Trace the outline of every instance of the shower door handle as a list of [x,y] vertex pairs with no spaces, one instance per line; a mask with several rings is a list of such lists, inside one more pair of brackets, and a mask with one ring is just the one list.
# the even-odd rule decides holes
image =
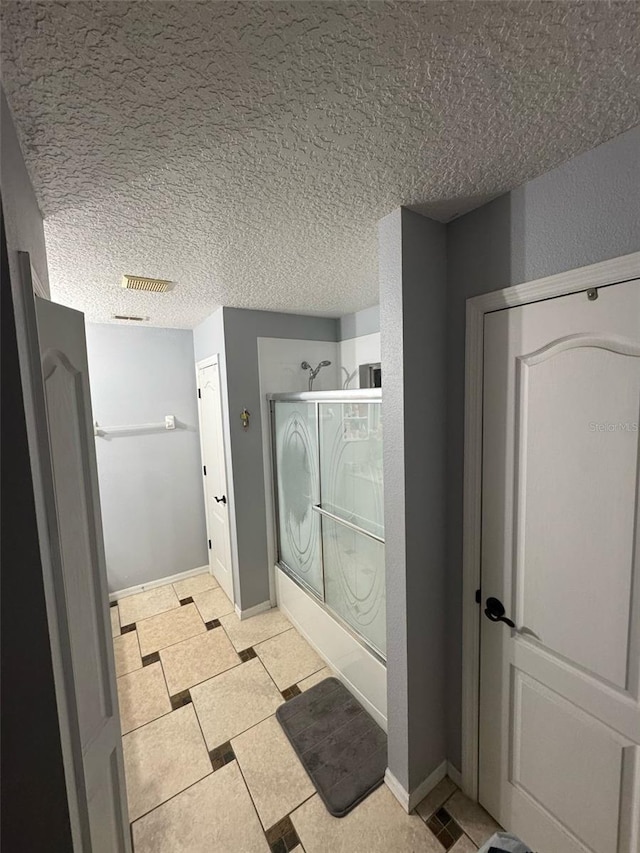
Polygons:
[[222,497],[214,496],[215,501],[218,503],[226,504],[226,497],[224,494]]

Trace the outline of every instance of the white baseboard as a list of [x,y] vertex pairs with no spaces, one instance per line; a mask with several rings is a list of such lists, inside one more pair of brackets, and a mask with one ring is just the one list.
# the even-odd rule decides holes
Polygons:
[[407,792],[388,767],[385,773],[385,782],[398,801],[408,814],[411,812],[447,774],[448,764],[445,760],[416,788],[410,793]]
[[385,772],[384,782],[391,791],[405,811],[409,812],[409,795],[390,770],[388,767]]
[[143,584],[116,591],[109,593],[109,600],[110,602],[142,592],[182,580],[197,575],[210,572],[210,568],[207,564],[206,566],[197,567],[192,569],[159,579],[147,582]]
[[454,783],[458,788],[462,788],[462,774],[451,762],[447,762],[447,774]]
[[235,606],[235,611],[238,617],[241,621],[271,609],[273,606],[270,600],[266,601],[245,610],[241,610],[237,603]]

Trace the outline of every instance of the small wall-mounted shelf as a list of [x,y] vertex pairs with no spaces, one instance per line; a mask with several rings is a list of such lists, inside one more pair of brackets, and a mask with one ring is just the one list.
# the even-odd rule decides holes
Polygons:
[[139,433],[145,433],[163,430],[176,430],[176,421],[174,415],[166,415],[163,422],[129,425],[105,426],[100,426],[97,421],[94,424],[94,436],[100,437],[104,437],[108,435],[129,435]]

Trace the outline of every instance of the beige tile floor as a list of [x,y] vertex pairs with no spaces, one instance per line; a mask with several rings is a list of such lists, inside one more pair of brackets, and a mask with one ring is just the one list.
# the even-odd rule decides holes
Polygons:
[[111,610],[129,809],[135,853],[203,853],[211,851],[242,853],[342,853],[441,853],[445,848],[426,824],[443,805],[465,833],[449,849],[451,853],[472,853],[494,832],[495,824],[479,807],[467,800],[448,778],[442,781],[411,815],[407,815],[384,784],[342,820],[330,817],[274,716],[292,687],[302,692],[332,673],[282,613],[275,609],[241,622],[228,599],[210,574],[203,574],[122,599]]

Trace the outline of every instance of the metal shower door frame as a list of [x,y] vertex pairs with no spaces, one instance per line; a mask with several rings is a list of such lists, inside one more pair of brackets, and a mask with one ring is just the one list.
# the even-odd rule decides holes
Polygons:
[[[322,489],[320,431],[320,403],[333,403],[345,404],[361,402],[381,404],[382,395],[380,387],[355,390],[282,393],[268,394],[270,426],[271,435],[272,479],[276,552],[276,561],[279,568],[297,585],[313,598],[339,624],[382,663],[386,665],[386,656],[364,636],[345,621],[326,601],[326,576],[324,560],[323,519],[327,518],[357,533],[372,539],[384,545],[386,540],[372,532],[336,515],[322,507]],[[320,555],[322,574],[322,596],[287,565],[281,554],[278,479],[277,442],[275,423],[276,402],[302,402],[314,404],[317,453],[318,478],[320,503],[312,505],[312,510],[319,515],[320,525]]]

